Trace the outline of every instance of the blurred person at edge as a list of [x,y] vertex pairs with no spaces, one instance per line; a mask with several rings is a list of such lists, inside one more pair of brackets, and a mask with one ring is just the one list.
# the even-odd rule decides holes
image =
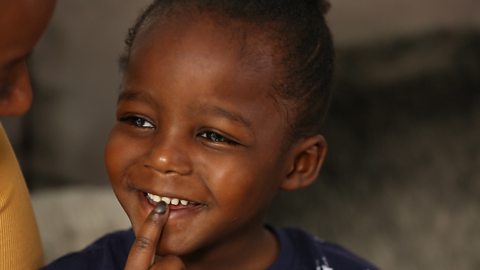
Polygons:
[[[54,9],[55,0],[0,0],[0,117],[13,116],[20,116],[27,112],[31,104],[32,98],[32,92],[26,60],[33,48],[45,29]],[[0,120],[0,270],[13,269],[38,269],[43,263],[41,243],[26,185],[19,166]]]

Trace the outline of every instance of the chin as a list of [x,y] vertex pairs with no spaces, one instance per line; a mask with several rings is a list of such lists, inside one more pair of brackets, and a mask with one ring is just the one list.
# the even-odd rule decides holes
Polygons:
[[162,238],[158,244],[157,247],[157,252],[156,250],[157,255],[173,255],[178,256],[180,257],[189,255],[193,253],[197,250],[196,245],[189,242],[183,239],[175,239],[175,237],[169,237],[166,239]]

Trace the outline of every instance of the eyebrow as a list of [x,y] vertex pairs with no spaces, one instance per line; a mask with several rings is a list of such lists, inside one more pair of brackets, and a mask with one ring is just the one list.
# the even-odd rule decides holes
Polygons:
[[146,102],[150,104],[154,105],[155,103],[151,97],[143,92],[132,90],[124,90],[126,91],[122,91],[119,96],[117,102],[117,104],[123,101],[137,101]]
[[244,126],[250,129],[251,129],[252,125],[250,121],[249,121],[241,115],[237,113],[230,111],[229,111],[218,106],[212,105],[202,105],[192,110],[194,114],[195,113],[204,113],[220,117],[226,118],[232,121],[239,123]]

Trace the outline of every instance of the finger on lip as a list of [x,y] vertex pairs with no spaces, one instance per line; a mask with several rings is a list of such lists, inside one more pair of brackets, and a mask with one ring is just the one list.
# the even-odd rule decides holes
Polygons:
[[138,232],[135,240],[130,250],[125,269],[146,269],[150,266],[155,255],[156,248],[165,224],[168,217],[169,211],[167,204],[164,202],[160,202],[150,213]]
[[168,208],[166,203],[164,201],[160,201],[162,202],[159,202],[153,210],[154,213],[157,214],[161,215],[166,213],[167,209]]
[[147,228],[151,226],[153,227],[152,229],[156,230],[160,232],[163,230],[163,227],[168,217],[167,212],[169,208],[166,202],[162,201],[160,201],[153,209],[148,216],[142,228],[147,227]]

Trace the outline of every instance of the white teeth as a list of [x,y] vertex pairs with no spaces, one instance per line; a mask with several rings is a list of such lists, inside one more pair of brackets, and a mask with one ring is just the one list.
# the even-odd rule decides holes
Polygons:
[[161,201],[161,197],[160,196],[149,193],[147,193],[147,195],[152,201],[157,203]]
[[177,205],[182,204],[180,205],[187,206],[189,203],[189,201],[181,199],[176,198],[162,197],[159,196],[154,194],[148,193],[147,192],[147,196],[152,202],[156,203],[160,203],[158,202],[163,201],[167,204]]

